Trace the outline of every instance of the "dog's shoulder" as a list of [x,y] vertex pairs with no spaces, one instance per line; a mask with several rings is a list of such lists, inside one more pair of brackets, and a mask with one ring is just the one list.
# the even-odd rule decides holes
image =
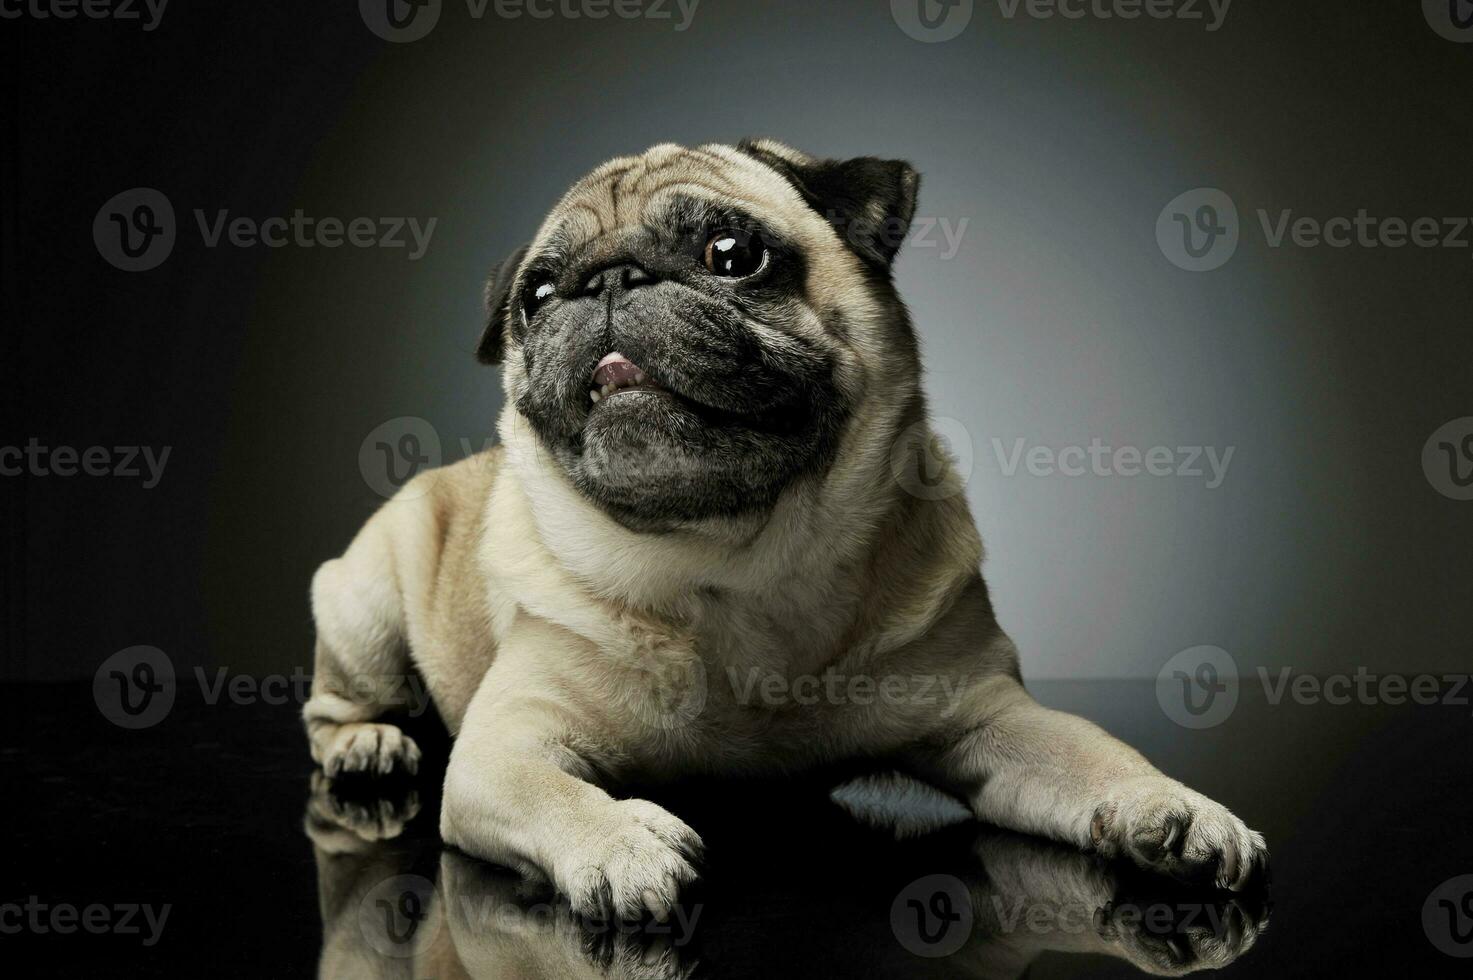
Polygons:
[[405,493],[415,489],[419,495],[428,497],[431,505],[442,521],[464,521],[478,518],[497,479],[504,467],[505,449],[497,445],[469,455],[455,462],[423,472],[405,487]]
[[452,463],[420,472],[374,513],[348,553],[365,576],[377,569],[393,578],[413,620],[424,622],[430,611],[477,589],[477,548],[484,529],[486,502],[502,467],[503,451],[498,445]]

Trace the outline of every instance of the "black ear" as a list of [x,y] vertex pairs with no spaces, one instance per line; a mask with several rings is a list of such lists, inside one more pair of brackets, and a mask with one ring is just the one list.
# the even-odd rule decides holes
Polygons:
[[747,139],[738,144],[738,149],[760,160],[782,173],[816,211],[832,223],[842,239],[868,263],[883,270],[890,266],[903,241],[913,218],[920,177],[907,162],[870,157],[836,160],[817,159],[772,140]]
[[485,285],[484,294],[487,321],[485,329],[477,349],[477,359],[483,364],[497,364],[501,362],[505,346],[505,333],[509,317],[513,314],[511,286],[515,278],[515,274],[528,250],[524,244],[492,270]]

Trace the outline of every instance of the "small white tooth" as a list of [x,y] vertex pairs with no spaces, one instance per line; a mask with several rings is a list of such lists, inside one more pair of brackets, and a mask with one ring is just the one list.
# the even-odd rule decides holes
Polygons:
[[635,384],[644,384],[646,380],[645,375],[641,372],[636,372],[634,379]]
[[612,384],[607,384],[602,387],[602,392],[605,397],[611,394],[616,390],[616,386]]
[[591,391],[590,396],[593,402],[593,403],[597,403],[601,400],[602,396],[599,391]]

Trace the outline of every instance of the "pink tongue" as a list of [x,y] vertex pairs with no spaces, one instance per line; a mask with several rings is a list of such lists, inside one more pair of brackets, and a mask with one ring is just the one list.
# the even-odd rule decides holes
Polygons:
[[638,374],[644,372],[620,353],[614,352],[607,355],[599,362],[592,376],[592,382],[600,386],[610,384],[621,385],[632,380]]

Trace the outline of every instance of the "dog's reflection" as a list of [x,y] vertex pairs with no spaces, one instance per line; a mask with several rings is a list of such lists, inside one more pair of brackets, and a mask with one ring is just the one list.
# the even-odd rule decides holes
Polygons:
[[336,784],[319,772],[313,774],[304,828],[315,849],[324,937],[318,975],[327,978],[553,978],[680,978],[689,976],[695,964],[680,955],[692,940],[698,906],[682,907],[667,922],[601,923],[577,920],[540,877],[499,868],[439,847],[432,829],[414,823],[421,810],[417,793],[409,788],[381,796],[382,786]]
[[[791,877],[779,893],[763,895],[764,881],[756,860],[738,859],[725,877],[740,878],[727,896],[694,897],[662,922],[616,923],[579,920],[534,871],[505,870],[439,847],[432,813],[421,819],[414,791],[336,785],[318,772],[313,778],[305,825],[316,855],[324,939],[318,974],[324,977],[639,978],[750,976],[816,975],[814,964],[873,975],[1019,978],[1043,952],[1111,955],[1153,975],[1174,976],[1225,966],[1250,949],[1268,921],[1262,897],[1192,891],[1174,883],[1115,868],[1063,847],[985,827],[953,828],[928,844],[866,837],[862,846],[841,830],[829,836],[834,855],[814,854],[811,835],[800,858],[815,878],[815,901],[794,901]],[[865,864],[851,878],[837,868],[854,866],[859,853]],[[764,844],[757,850],[771,856],[777,846]]]
[[1189,889],[1169,880],[1137,874],[1133,869],[1113,870],[1087,856],[1050,843],[1000,832],[983,832],[972,845],[982,880],[967,879],[973,919],[968,945],[978,957],[977,976],[1021,977],[1030,962],[1045,951],[1109,955],[1129,962],[1147,974],[1178,977],[1198,970],[1223,968],[1250,949],[1268,922],[1268,905],[1262,893],[1247,895]]

